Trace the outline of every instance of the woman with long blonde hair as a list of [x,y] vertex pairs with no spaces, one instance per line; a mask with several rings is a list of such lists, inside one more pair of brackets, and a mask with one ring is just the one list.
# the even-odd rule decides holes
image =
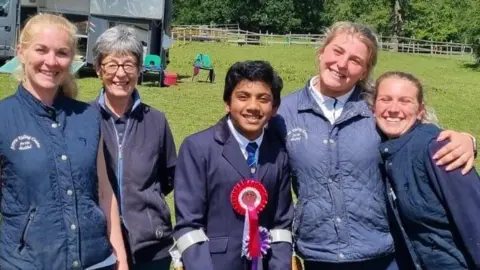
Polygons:
[[100,119],[97,111],[85,103],[75,100],[77,89],[70,70],[75,55],[76,41],[76,27],[61,15],[37,14],[29,19],[20,34],[17,52],[21,65],[18,75],[20,82],[16,93],[0,102],[1,213],[3,218],[0,227],[0,265],[2,269],[116,269],[128,269],[121,232],[117,203],[106,173],[100,129]]

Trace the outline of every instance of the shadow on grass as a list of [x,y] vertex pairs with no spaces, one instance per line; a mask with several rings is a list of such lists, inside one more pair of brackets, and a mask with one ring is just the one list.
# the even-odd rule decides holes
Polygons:
[[194,81],[195,83],[208,84],[216,84],[216,82],[217,81],[211,82],[208,80],[204,81],[206,80],[197,80],[199,81]]
[[153,81],[154,80],[150,81],[143,81],[141,85],[147,87],[154,87],[161,88],[161,86],[160,86],[158,81]]
[[177,79],[180,80],[190,78],[192,77],[189,75],[178,74]]
[[480,71],[480,63],[465,63],[461,65],[462,68],[467,69],[473,71]]
[[86,78],[97,77],[96,71],[92,68],[81,68],[77,73],[77,77],[80,78]]

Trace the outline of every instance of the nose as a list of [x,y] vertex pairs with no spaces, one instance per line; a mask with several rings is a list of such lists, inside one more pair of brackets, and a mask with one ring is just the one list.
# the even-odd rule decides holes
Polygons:
[[51,52],[46,55],[45,64],[50,66],[54,66],[58,64],[57,58],[54,52]]
[[393,101],[388,109],[389,112],[392,113],[398,113],[399,111],[399,105],[397,101]]
[[248,101],[247,106],[247,110],[258,110],[259,108],[259,101],[255,98],[250,98]]
[[119,66],[117,70],[116,75],[118,77],[122,77],[126,76],[126,73],[124,69],[124,66]]
[[337,62],[337,66],[340,68],[346,68],[347,66],[348,60],[348,56],[346,55],[341,55],[338,60]]

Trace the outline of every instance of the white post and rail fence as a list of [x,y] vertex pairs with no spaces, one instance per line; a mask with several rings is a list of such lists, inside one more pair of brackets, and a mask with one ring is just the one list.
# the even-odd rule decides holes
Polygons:
[[[318,47],[323,40],[324,34],[295,34],[291,33],[282,35],[270,33],[259,33],[242,30],[238,27],[238,24],[225,24],[223,25],[177,25],[172,28],[172,36],[175,41],[184,43],[192,41],[233,43],[240,46],[245,45],[256,45],[260,46],[279,45],[305,45]],[[473,50],[472,45],[461,43],[433,41],[416,39],[403,37],[385,36],[379,35],[378,40],[379,46],[382,50],[409,53],[439,55],[464,55],[469,56],[473,55]]]

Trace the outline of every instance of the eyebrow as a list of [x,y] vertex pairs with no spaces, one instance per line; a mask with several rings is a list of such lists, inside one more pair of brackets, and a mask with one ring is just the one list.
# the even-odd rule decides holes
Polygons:
[[[364,62],[366,61],[364,60],[357,55],[353,54],[352,57],[352,59],[354,59],[363,63]],[[339,49],[343,52],[347,51],[341,46],[337,44],[332,44],[334,48]]]
[[[31,44],[34,46],[39,46],[43,48],[48,48],[48,46],[44,44],[40,43]],[[70,50],[68,51],[72,50],[68,47],[61,47],[59,48],[54,48],[54,50]]]
[[365,61],[365,60],[355,55],[353,55],[352,58],[353,59],[363,64]]
[[340,50],[345,51],[345,49],[339,45],[337,44],[333,44],[333,47],[337,49],[342,49]]
[[246,90],[245,90],[240,89],[236,91],[236,94],[245,94],[257,96],[260,95],[267,95],[272,96],[272,94],[268,92],[262,93],[252,93]]

